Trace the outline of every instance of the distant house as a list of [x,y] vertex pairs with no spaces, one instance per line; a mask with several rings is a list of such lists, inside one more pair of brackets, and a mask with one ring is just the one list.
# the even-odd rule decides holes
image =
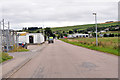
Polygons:
[[120,28],[118,27],[114,28],[117,30]]
[[90,34],[89,37],[92,38],[93,36],[94,35]]
[[104,37],[104,34],[99,34],[99,37]]
[[96,33],[96,32],[97,31],[93,32]]
[[73,36],[71,35],[66,36],[69,38],[73,38]]
[[109,31],[109,28],[106,28],[105,31]]
[[101,33],[106,32],[105,29],[104,31],[100,31]]
[[92,31],[88,31],[88,33],[92,33]]
[[29,44],[29,43],[32,44],[30,43],[35,44],[40,44],[44,42],[44,37],[42,33],[31,33],[21,32],[17,32],[18,35],[19,33],[18,41],[21,42],[25,42]]
[[108,38],[110,34],[108,34],[110,33],[106,34]]

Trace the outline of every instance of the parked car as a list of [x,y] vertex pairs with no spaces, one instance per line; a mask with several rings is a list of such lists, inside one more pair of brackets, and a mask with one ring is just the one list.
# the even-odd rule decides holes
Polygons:
[[65,35],[64,39],[67,38]]
[[53,37],[49,37],[48,42],[49,43],[54,43],[54,41]]
[[27,49],[27,43],[25,42],[19,42],[19,46],[23,47],[23,48]]

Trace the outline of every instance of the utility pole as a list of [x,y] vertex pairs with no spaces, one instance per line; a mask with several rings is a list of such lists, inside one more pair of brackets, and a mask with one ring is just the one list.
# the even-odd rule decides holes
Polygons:
[[5,38],[4,31],[4,26],[5,28],[4,23],[4,18],[2,21],[3,30],[2,31],[2,43],[4,48],[5,46],[5,39],[4,36]]
[[95,14],[95,19],[96,31],[96,46],[98,46],[98,42],[97,33],[97,13],[93,13],[94,16]]
[[4,34],[4,26],[5,28],[4,23],[4,19],[2,20],[3,24],[3,36]]
[[2,32],[1,25],[1,21],[0,23],[0,53],[2,53]]
[[15,45],[16,43],[15,47],[18,48],[17,36],[17,32],[15,30],[15,37],[16,38],[15,41],[16,39],[15,43],[16,41]]
[[2,20],[3,24],[3,43],[4,41],[4,19]]

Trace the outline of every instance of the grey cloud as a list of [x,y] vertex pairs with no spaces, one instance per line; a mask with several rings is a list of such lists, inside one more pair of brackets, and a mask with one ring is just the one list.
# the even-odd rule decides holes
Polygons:
[[[4,6],[2,13],[3,13],[3,17],[8,20],[12,23],[17,26],[19,24],[31,23],[34,24],[38,23],[42,23],[43,21],[47,23],[48,22],[55,22],[53,23],[58,24],[62,22],[68,22],[73,23],[78,22],[89,23],[93,22],[94,18],[92,14],[93,12],[97,12],[98,16],[99,22],[101,22],[109,20],[117,20],[117,14],[118,14],[117,10],[118,6],[117,7],[117,2],[89,2],[91,1],[84,2],[80,2],[80,0],[17,0],[9,1],[11,0],[7,0],[3,1],[3,8]],[[28,26],[26,25],[21,25],[24,26]],[[55,25],[53,24],[53,26],[57,26]]]

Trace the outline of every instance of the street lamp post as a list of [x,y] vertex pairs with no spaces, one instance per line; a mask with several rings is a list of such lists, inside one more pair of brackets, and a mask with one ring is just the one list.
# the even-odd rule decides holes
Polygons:
[[43,25],[43,37],[44,35],[44,23]]
[[96,31],[96,46],[98,46],[98,42],[97,33],[97,14],[95,13],[92,14],[95,15],[95,19]]
[[43,31],[44,41],[46,41],[46,37],[45,28],[44,23],[42,29],[43,27]]

